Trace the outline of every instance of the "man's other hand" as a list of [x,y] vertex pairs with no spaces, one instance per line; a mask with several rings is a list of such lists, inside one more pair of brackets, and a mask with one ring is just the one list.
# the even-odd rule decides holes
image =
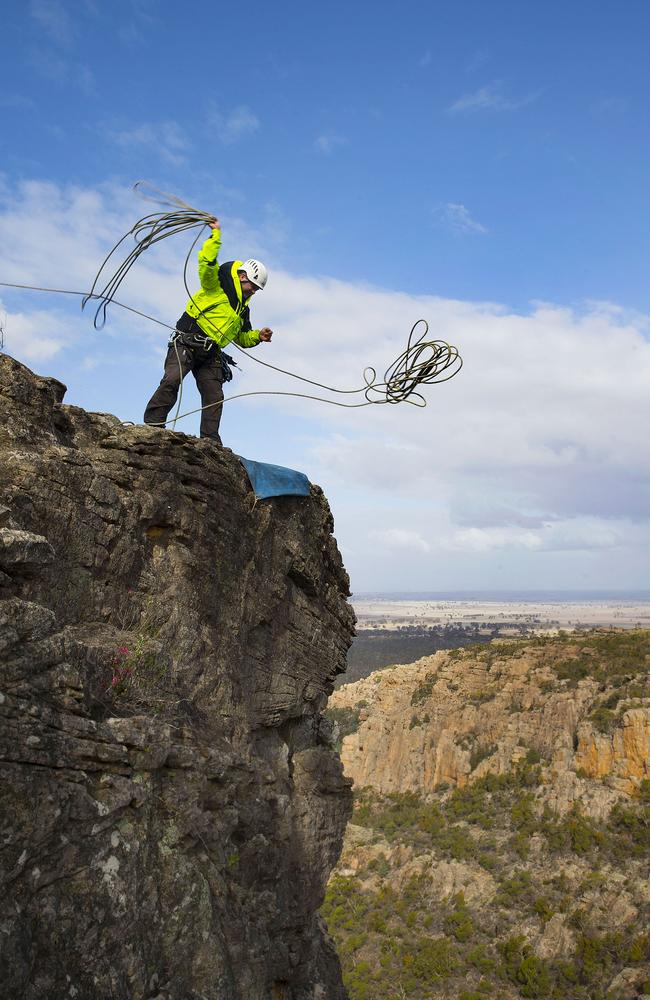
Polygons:
[[266,342],[270,342],[272,338],[273,331],[267,327],[263,327],[265,328],[260,329],[259,333],[260,341]]
[[220,222],[216,217],[208,220],[208,224],[212,230],[220,230],[221,226]]

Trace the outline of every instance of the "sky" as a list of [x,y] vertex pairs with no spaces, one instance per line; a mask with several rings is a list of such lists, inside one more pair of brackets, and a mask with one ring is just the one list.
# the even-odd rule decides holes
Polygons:
[[[241,365],[226,394],[267,393],[226,402],[221,428],[224,444],[242,456],[302,470],[326,492],[353,591],[649,589],[650,523],[650,284],[647,279],[650,247],[650,62],[647,57],[650,7],[645,0],[545,0],[432,0],[400,6],[378,3],[210,5],[149,0],[1,0],[4,45],[0,77],[0,281],[86,292],[111,247],[154,207],[132,190],[141,178],[222,220],[222,260],[259,257],[270,269],[269,283],[252,302],[253,325],[273,327],[273,342],[236,356]],[[67,384],[67,403],[137,422],[161,376],[167,329],[113,305],[100,331],[78,297],[0,287],[0,322],[5,351],[39,373]],[[311,386],[256,363],[257,359],[336,389],[362,390],[368,365],[381,374],[404,349],[412,326],[423,318],[430,337],[456,345],[465,365],[452,381],[425,388],[426,409],[405,404],[351,408],[271,393],[314,392]],[[165,241],[141,257],[120,290],[118,300],[172,326],[186,307],[183,270],[194,232]],[[192,376],[184,382],[182,411],[200,406]],[[332,402],[363,401],[363,394],[317,393]],[[176,428],[197,435],[199,418],[189,415]],[[193,258],[187,272],[198,288]]]

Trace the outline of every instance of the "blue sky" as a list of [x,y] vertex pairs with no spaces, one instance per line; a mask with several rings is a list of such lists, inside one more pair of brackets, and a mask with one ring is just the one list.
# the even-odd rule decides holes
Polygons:
[[[341,387],[361,385],[364,365],[382,368],[403,349],[411,324],[422,315],[436,334],[457,344],[466,362],[457,380],[428,391],[429,407],[341,411],[314,403],[266,397],[234,402],[223,413],[223,441],[242,455],[301,468],[325,489],[332,505],[338,540],[356,590],[650,586],[646,553],[650,538],[647,388],[650,371],[648,266],[650,179],[648,34],[650,10],[645,2],[473,2],[307,5],[290,2],[260,7],[87,0],[31,0],[22,6],[4,4],[0,103],[0,280],[86,289],[110,246],[149,208],[130,189],[142,177],[223,220],[223,258],[261,256],[272,272],[268,288],[254,299],[253,320],[274,327],[274,343],[260,346],[255,356]],[[36,370],[68,384],[67,402],[137,420],[160,375],[165,332],[115,310],[100,334],[75,300],[0,290],[6,350]],[[141,263],[123,288],[122,299],[173,324],[185,302],[180,270],[190,242],[181,238]],[[297,387],[246,359],[232,391]],[[198,405],[191,378],[184,389],[189,404]]]

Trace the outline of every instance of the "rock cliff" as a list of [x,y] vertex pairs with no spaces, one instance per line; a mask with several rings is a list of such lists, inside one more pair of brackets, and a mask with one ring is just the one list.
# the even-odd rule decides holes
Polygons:
[[256,504],[241,463],[226,449],[182,434],[122,425],[116,418],[63,405],[64,386],[0,355],[0,597],[2,826],[0,996],[9,998],[103,1000],[345,1000],[338,959],[317,913],[351,808],[351,794],[322,711],[350,644],[354,620],[328,505],[317,486],[308,498],[283,497]]
[[345,771],[355,782],[355,808],[340,860],[331,879],[324,914],[338,947],[351,1000],[463,1000],[539,998],[546,1000],[628,1000],[650,995],[650,631],[638,629],[509,641],[438,653],[410,665],[383,670],[335,692],[328,711],[340,730]]
[[621,664],[614,670],[608,660],[611,635],[597,632],[588,636],[527,641],[497,640],[486,647],[437,653],[414,664],[390,668],[337,690],[329,707],[356,713],[356,729],[343,739],[342,756],[346,773],[361,787],[368,785],[383,793],[432,790],[441,785],[461,787],[488,774],[507,774],[532,750],[543,764],[544,791],[539,793],[558,811],[567,812],[578,799],[590,814],[602,817],[622,794],[636,795],[641,781],[650,778],[650,686],[648,682],[648,632],[611,633]]

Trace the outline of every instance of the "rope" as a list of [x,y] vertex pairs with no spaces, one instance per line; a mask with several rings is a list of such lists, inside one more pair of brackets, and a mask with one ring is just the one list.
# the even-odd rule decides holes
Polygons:
[[[441,383],[449,380],[460,371],[463,363],[457,348],[441,340],[425,340],[429,330],[427,320],[419,319],[411,328],[406,347],[386,370],[382,381],[378,381],[376,370],[370,365],[363,370],[364,385],[355,389],[341,389],[324,384],[281,368],[245,352],[247,357],[258,364],[307,384],[339,395],[364,394],[365,402],[345,403],[309,394],[268,390],[237,394],[207,406],[181,413],[182,389],[182,368],[175,337],[173,341],[180,374],[179,398],[176,415],[159,426],[175,425],[178,420],[231,400],[256,395],[271,395],[310,399],[345,408],[360,408],[370,405],[408,403],[420,407],[426,407],[426,399],[419,390],[421,386]],[[177,333],[176,328],[117,300],[115,296],[130,269],[144,252],[162,239],[198,227],[198,232],[186,256],[183,271],[183,280],[189,299],[194,302],[187,280],[187,270],[190,258],[203,228],[214,220],[214,216],[193,208],[172,194],[159,190],[142,180],[134,188],[143,198],[174,210],[152,213],[140,219],[115,245],[103,260],[89,292],[0,282],[2,287],[81,296],[83,309],[90,301],[98,301],[93,322],[95,329],[101,329],[106,321],[108,305],[113,304]],[[127,238],[133,235],[136,244],[101,288],[102,274]],[[424,328],[418,337],[414,335],[422,324]],[[243,349],[231,342],[232,346],[244,353]]]
[[[160,191],[144,181],[139,181],[133,188],[146,200],[157,202],[162,205],[174,205],[176,210],[152,213],[138,220],[131,229],[117,242],[104,259],[94,280],[89,293],[82,299],[82,310],[91,299],[99,299],[99,304],[95,313],[93,324],[96,330],[104,327],[108,307],[131,268],[142,254],[152,246],[170,236],[198,227],[202,228],[215,218],[211,215],[193,208],[169,193]],[[133,234],[135,244],[100,291],[96,291],[101,279],[102,273],[123,244]],[[188,254],[188,259],[198,238],[199,232]]]

